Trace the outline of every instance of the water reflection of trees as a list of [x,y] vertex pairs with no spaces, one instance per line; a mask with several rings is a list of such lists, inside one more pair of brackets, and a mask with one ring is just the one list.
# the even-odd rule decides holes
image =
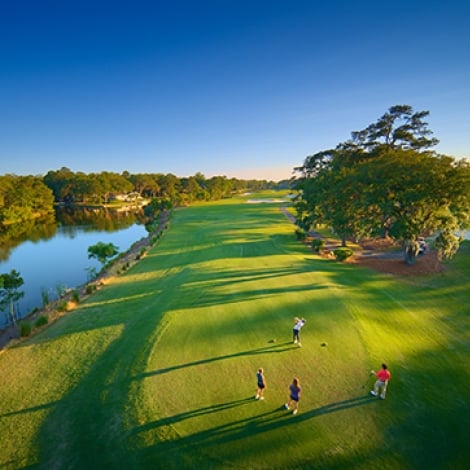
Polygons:
[[46,240],[54,237],[57,231],[57,225],[54,214],[50,214],[39,219],[32,219],[23,221],[21,224],[12,224],[0,231],[0,261],[6,261],[14,248],[27,241],[37,242],[41,240]]
[[103,208],[79,207],[57,207],[55,213],[39,219],[24,220],[21,224],[12,224],[0,230],[0,262],[8,260],[12,250],[26,241],[36,242],[53,238],[59,230],[63,233],[67,233],[73,236],[79,231],[102,231],[111,232],[124,229],[136,224],[145,224],[147,221],[142,211],[121,211]]
[[142,210],[132,211],[121,211],[107,208],[87,207],[70,207],[66,206],[57,208],[56,215],[57,225],[72,229],[76,227],[83,231],[104,231],[111,232],[127,228],[135,224],[145,224],[145,217]]

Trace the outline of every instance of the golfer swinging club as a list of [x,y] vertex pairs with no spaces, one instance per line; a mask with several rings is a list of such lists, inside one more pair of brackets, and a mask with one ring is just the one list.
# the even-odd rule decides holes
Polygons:
[[293,340],[294,344],[298,344],[299,347],[301,347],[300,335],[300,331],[306,322],[307,321],[303,318],[301,319],[297,317],[296,316],[294,320],[293,335]]

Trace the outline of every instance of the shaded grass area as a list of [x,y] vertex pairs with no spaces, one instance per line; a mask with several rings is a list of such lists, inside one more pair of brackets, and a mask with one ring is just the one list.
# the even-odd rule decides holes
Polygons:
[[[1,386],[0,391],[0,467],[14,468],[296,468],[464,468],[470,456],[465,444],[469,414],[468,329],[468,249],[464,248],[443,274],[427,277],[399,280],[364,269],[315,257],[294,237],[293,228],[279,209],[280,204],[245,204],[243,200],[227,200],[177,211],[166,238],[137,265],[44,332],[0,355]],[[385,360],[393,373],[386,401],[375,400],[367,394],[374,383],[368,372]],[[292,377],[299,376],[303,389],[299,415],[293,416],[283,408]],[[302,332],[302,349],[290,343],[293,316],[304,316],[308,321]],[[257,367],[264,367],[268,385],[264,402],[255,401]]]

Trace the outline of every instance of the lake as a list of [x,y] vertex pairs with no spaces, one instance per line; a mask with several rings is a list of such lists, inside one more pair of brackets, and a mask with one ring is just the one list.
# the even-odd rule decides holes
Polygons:
[[[106,212],[106,224],[101,217],[94,219],[92,224],[89,219],[82,225],[65,225],[63,217],[59,217],[61,221],[52,237],[45,239],[25,241],[10,250],[7,259],[0,262],[0,273],[8,273],[13,269],[17,270],[25,282],[21,288],[25,295],[17,304],[19,316],[23,317],[36,307],[43,307],[43,292],[47,292],[50,300],[58,298],[57,291],[64,287],[73,288],[85,284],[89,279],[89,268],[100,271],[101,265],[97,260],[88,258],[88,247],[99,242],[112,243],[118,247],[120,253],[127,251],[133,243],[148,235],[145,226],[134,217],[129,222],[129,214],[126,215],[126,223],[118,223],[123,218],[118,215],[111,216]],[[6,325],[6,313],[0,312],[0,329]]]

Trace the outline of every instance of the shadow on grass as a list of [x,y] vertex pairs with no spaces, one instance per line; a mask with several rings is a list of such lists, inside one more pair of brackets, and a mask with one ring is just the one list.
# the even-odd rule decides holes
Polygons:
[[190,362],[143,373],[133,377],[129,380],[139,380],[144,378],[167,373],[177,370],[185,368],[219,361],[239,357],[270,353],[279,353],[291,350],[292,349],[298,349],[298,346],[290,341],[246,351],[203,359],[196,361]]
[[4,418],[17,415],[25,414],[33,412],[41,411],[53,408],[58,405],[61,401],[54,401],[49,403],[48,403],[18,410],[9,412],[2,414],[0,414],[0,418]]
[[[142,442],[121,451],[122,439],[138,440],[145,431],[157,430],[200,416],[219,417],[215,414],[251,403],[249,398],[200,408],[128,429],[120,420],[127,412],[130,382],[176,370],[237,357],[285,352],[295,347],[292,343],[282,343],[135,374],[146,368],[161,320],[166,312],[178,309],[212,306],[257,299],[269,295],[296,293],[307,303],[309,293],[317,294],[318,289],[352,287],[356,290],[363,287],[362,295],[380,311],[376,322],[382,322],[383,314],[394,313],[396,302],[373,285],[377,277],[351,266],[320,259],[298,261],[296,255],[304,255],[288,234],[269,238],[254,235],[244,236],[245,242],[239,244],[237,233],[232,239],[221,237],[206,247],[189,241],[206,240],[204,232],[184,239],[182,235],[166,241],[164,253],[154,250],[130,271],[128,281],[107,287],[94,298],[93,308],[86,308],[68,326],[49,333],[49,339],[62,335],[119,324],[125,326],[122,335],[99,356],[75,388],[62,398],[59,406],[45,405],[16,411],[20,414],[51,408],[32,445],[38,449],[38,460],[43,468],[58,467],[57,462],[63,462],[62,468],[96,468],[97,461],[108,467],[136,468],[147,461],[161,468],[177,468],[172,459],[187,463],[179,468],[196,468],[191,461],[195,446],[212,446],[227,442],[236,442],[249,445],[253,437],[272,430],[284,430],[292,424],[315,422],[314,418],[378,402],[373,397],[363,396],[327,404],[316,409],[302,410],[295,417],[281,407],[240,419],[229,418],[219,425],[204,422],[209,428],[171,439],[162,431],[163,440],[147,441],[146,447],[141,449]],[[421,415],[404,409],[403,421],[409,416],[419,419],[406,420],[409,426],[403,436],[401,427],[393,430],[392,441],[400,436],[398,443],[406,442],[410,436],[417,436],[415,448],[431,449],[416,431]],[[332,321],[337,321],[343,305],[333,292],[322,304],[317,319],[333,314]],[[265,269],[260,268],[256,257],[290,253],[291,246],[294,257],[278,266],[274,263]],[[308,274],[322,271],[325,284],[317,285],[307,281],[297,284],[289,282],[288,275]],[[227,259],[225,269],[208,269],[197,263]],[[233,321],[227,321],[220,333],[237,331],[233,325],[240,320],[235,315]],[[149,279],[135,280],[139,275],[155,271],[160,275]],[[250,281],[266,282],[243,290],[238,288]],[[284,285],[270,283],[268,279],[286,276]],[[248,260],[242,269],[238,263],[231,264],[231,258]],[[418,293],[413,289],[411,301],[415,303],[418,296],[428,293]],[[220,456],[219,450],[205,452],[201,458],[211,454]],[[255,315],[244,323],[259,321],[260,316]],[[447,445],[447,456],[457,446]],[[402,308],[404,294],[400,291],[399,303]],[[425,384],[429,379],[424,378],[415,384]],[[421,406],[420,410],[427,412],[429,407]],[[226,251],[218,249],[224,242]],[[206,217],[200,225],[207,226]],[[397,329],[401,320],[396,316]],[[434,383],[446,383],[446,378]],[[276,312],[269,312],[275,318]]]
[[369,395],[365,395],[363,396],[357,397],[350,399],[332,403],[323,406],[310,411],[306,414],[311,414],[310,418],[311,417],[315,417],[335,412],[353,408],[365,405],[377,400],[378,399]]
[[248,404],[253,402],[253,396],[252,396],[230,402],[213,405],[182,413],[172,416],[134,428],[129,434],[132,435],[147,431],[147,430],[162,426],[175,424],[182,421],[196,417],[219,412],[227,410],[236,407]]
[[[173,451],[178,448],[187,449],[188,445],[195,448],[205,448],[252,437],[257,434],[264,433],[308,421],[320,416],[370,404],[378,400],[368,396],[362,396],[332,403],[304,412],[300,410],[298,414],[294,416],[291,411],[286,410],[283,405],[257,415],[229,422],[198,432],[172,440],[160,442],[141,451],[144,454],[148,452],[154,452],[158,449],[159,455],[164,455],[169,450]],[[210,406],[168,417],[133,428],[128,434],[128,438],[132,438],[141,433],[157,429],[164,426],[173,425],[185,420],[202,415],[221,412],[234,407],[243,405],[254,401],[252,397]]]

